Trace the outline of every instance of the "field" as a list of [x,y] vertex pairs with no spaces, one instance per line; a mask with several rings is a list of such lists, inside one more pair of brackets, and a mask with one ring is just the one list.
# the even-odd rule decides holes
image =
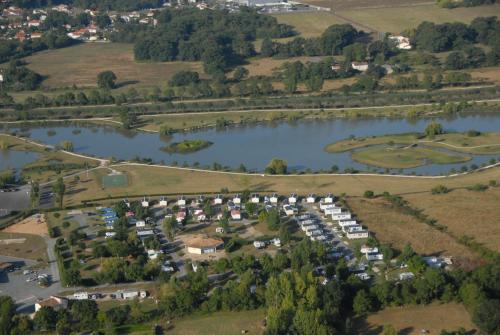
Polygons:
[[306,38],[319,36],[330,26],[336,24],[343,24],[347,22],[327,12],[319,11],[320,12],[288,13],[278,14],[272,15],[279,21],[277,22],[290,25],[295,28],[296,32],[300,34],[300,36]]
[[352,158],[356,161],[365,164],[385,168],[409,168],[421,166],[429,164],[448,164],[465,162],[471,159],[470,157],[445,153],[439,151],[426,148],[416,147],[407,147],[403,148],[393,147],[374,147],[352,152]]
[[8,227],[3,230],[4,233],[28,233],[39,236],[44,236],[48,235],[47,224],[46,218],[44,213],[40,215],[34,215],[27,218],[19,222]]
[[210,334],[227,335],[238,334],[242,333],[242,330],[247,330],[246,334],[262,334],[263,332],[262,322],[264,319],[264,310],[258,310],[256,311],[234,312],[225,312],[215,313],[211,315],[203,316],[196,316],[179,320],[173,322],[173,328],[166,333],[173,335],[206,335]]
[[407,7],[395,6],[380,8],[371,8],[360,10],[355,9],[341,10],[335,13],[342,17],[367,26],[376,31],[383,32],[400,33],[404,30],[414,28],[419,25],[422,21],[428,21],[437,23],[452,22],[461,22],[468,23],[476,17],[485,16],[490,16],[500,12],[500,5],[481,6],[466,8],[447,9],[441,8],[434,4],[422,4],[422,5]]
[[0,254],[2,255],[27,259],[47,261],[46,246],[45,242],[43,238],[39,236],[30,234],[12,233],[2,232],[0,234],[0,240],[17,239],[26,239],[23,243],[0,244]]
[[300,2],[303,3],[328,8],[333,8],[336,12],[336,10],[360,8],[380,8],[391,7],[408,6],[417,5],[423,3],[430,3],[430,0],[348,0],[350,1],[342,0],[304,0]]
[[82,200],[112,196],[140,196],[167,193],[192,193],[219,192],[222,188],[226,187],[232,192],[248,189],[262,192],[271,190],[285,194],[295,192],[302,194],[313,192],[320,194],[330,192],[338,194],[344,192],[350,195],[361,195],[368,189],[378,192],[388,191],[395,194],[402,194],[414,192],[424,192],[439,184],[443,184],[450,188],[464,187],[479,183],[487,183],[493,179],[500,180],[500,169],[496,168],[463,176],[442,178],[396,177],[377,175],[370,176],[358,175],[303,175],[271,176],[222,173],[155,166],[144,166],[133,164],[112,166],[115,170],[126,172],[129,180],[129,187],[125,190],[102,190],[101,185],[101,177],[108,173],[108,169],[100,169],[92,171],[89,175],[89,180],[79,185],[79,191],[65,197],[67,204],[79,204]]
[[193,70],[202,73],[201,63],[173,62],[156,63],[152,62],[134,62],[133,44],[109,43],[86,43],[76,46],[55,50],[44,51],[23,59],[29,64],[29,68],[43,75],[48,77],[41,85],[52,88],[69,87],[73,85],[84,87],[95,87],[98,73],[107,70],[113,71],[117,76],[117,83],[126,88],[131,87],[132,84],[142,86],[162,85],[166,84],[173,74],[182,70]]
[[471,321],[470,316],[463,305],[455,303],[450,303],[446,304],[436,304],[404,307],[388,308],[368,316],[366,319],[358,319],[355,323],[355,334],[370,335],[383,334],[383,325],[392,325],[398,334],[413,335],[420,335],[423,329],[428,330],[427,334],[439,334],[442,330],[455,331],[462,327],[467,331],[467,334],[473,334],[477,331]]
[[[396,250],[401,250],[406,243],[410,243],[417,253],[425,255],[436,255],[451,256],[462,265],[468,267],[471,262],[473,263],[478,260],[477,256],[445,233],[437,230],[411,216],[406,214],[395,208],[387,201],[381,198],[374,199],[352,198],[348,198],[348,203],[353,213],[357,215],[362,224],[368,228],[375,236],[379,240],[383,243],[390,243]],[[436,196],[431,196],[430,193],[422,193],[428,197],[436,201]],[[443,206],[443,202],[439,203]]]
[[436,220],[441,224],[446,226],[450,232],[457,236],[461,236],[465,235],[473,237],[476,241],[483,244],[488,248],[495,251],[500,252],[500,245],[498,242],[500,239],[500,188],[491,188],[483,192],[476,192],[460,189],[446,194],[430,196],[427,194],[414,194],[405,196],[405,199],[409,201],[412,207],[423,209],[425,214]]

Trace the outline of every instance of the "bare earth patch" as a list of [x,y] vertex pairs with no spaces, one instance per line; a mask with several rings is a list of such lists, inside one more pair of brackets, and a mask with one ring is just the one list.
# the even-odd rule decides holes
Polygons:
[[48,233],[47,222],[44,214],[36,214],[27,218],[20,222],[10,226],[3,230],[3,232],[8,233],[19,233],[30,234],[40,236],[46,236]]

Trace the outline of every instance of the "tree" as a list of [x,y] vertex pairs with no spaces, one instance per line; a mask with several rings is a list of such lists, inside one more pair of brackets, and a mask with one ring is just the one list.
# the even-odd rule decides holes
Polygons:
[[265,170],[266,173],[274,175],[275,174],[286,174],[287,172],[287,162],[284,160],[276,158],[273,158],[267,166]]
[[163,228],[167,238],[168,239],[171,241],[173,241],[175,237],[177,225],[177,223],[176,219],[172,217],[173,218],[166,218],[163,223]]
[[42,306],[36,313],[34,318],[33,321],[36,329],[43,331],[51,330],[55,328],[57,318],[57,314],[52,307]]
[[358,315],[365,315],[373,309],[373,303],[371,298],[367,292],[363,289],[357,292],[354,298],[353,303],[353,308],[354,312]]
[[388,325],[384,325],[383,330],[383,335],[397,335],[397,331],[395,329],[393,325],[387,324]]
[[30,197],[32,208],[36,208],[38,206],[40,197],[40,187],[38,182],[37,181],[33,181],[31,184],[31,188]]
[[53,192],[56,196],[56,200],[59,206],[59,208],[62,208],[63,206],[63,199],[65,191],[65,185],[62,177],[59,177],[56,182],[52,185]]
[[279,229],[280,222],[280,218],[278,210],[274,209],[272,209],[268,211],[266,217],[266,222],[268,226],[269,230],[275,231]]
[[97,328],[98,326],[95,321],[98,311],[98,307],[96,302],[92,300],[77,300],[72,303],[71,310],[74,319],[79,325],[82,330],[91,330]]
[[248,76],[249,72],[247,69],[241,66],[240,66],[236,68],[233,74],[233,76],[234,80],[239,82]]
[[500,330],[500,300],[496,299],[484,299],[480,301],[477,307],[474,311],[473,318],[474,323],[478,325],[480,329],[489,334],[497,334]]
[[15,314],[16,308],[15,304],[12,298],[8,296],[0,296],[0,335],[9,335],[12,327],[12,320]]
[[115,82],[117,78],[114,72],[110,71],[103,71],[98,74],[97,79],[97,83],[99,88],[104,89],[112,89],[116,87],[116,83]]
[[262,56],[267,57],[271,57],[275,54],[274,47],[272,40],[270,38],[266,38],[262,41],[261,50],[260,52]]
[[432,137],[436,135],[443,134],[444,132],[443,128],[441,124],[436,122],[430,122],[425,129],[425,135],[429,137]]

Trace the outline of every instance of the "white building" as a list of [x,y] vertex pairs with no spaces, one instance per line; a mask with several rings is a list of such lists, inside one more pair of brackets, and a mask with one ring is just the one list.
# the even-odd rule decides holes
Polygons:
[[177,205],[180,206],[186,206],[186,200],[185,196],[179,196],[177,201]]
[[188,253],[202,255],[200,254],[214,253],[223,248],[224,244],[223,240],[216,238],[210,238],[206,236],[198,235],[189,238],[185,242],[186,247]]
[[399,280],[407,280],[412,279],[416,276],[411,272],[404,272],[399,274]]
[[253,244],[255,248],[260,249],[265,247],[266,245],[267,244],[263,241],[254,241]]
[[369,64],[366,62],[352,62],[351,65],[351,67],[355,70],[362,72],[366,72],[368,70]]
[[256,204],[260,202],[260,198],[258,194],[253,194],[251,198],[251,202]]
[[57,311],[68,308],[68,300],[64,298],[56,296],[50,296],[49,298],[38,301],[35,304],[35,312],[37,312],[43,307],[50,307]]
[[217,194],[214,199],[213,203],[215,204],[213,205],[218,205],[223,204],[223,196],[221,194]]
[[338,207],[329,207],[324,210],[324,214],[327,215],[339,214],[342,213],[342,208]]
[[241,204],[241,196],[238,194],[236,194],[233,198],[233,200],[232,198],[234,204],[239,205]]
[[75,292],[73,295],[73,299],[78,300],[87,300],[89,299],[89,295],[88,292]]
[[149,207],[149,201],[145,199],[147,198],[143,198],[142,202],[141,203],[142,207],[146,208]]
[[324,203],[332,203],[334,202],[334,198],[332,194],[330,192],[324,199]]
[[316,202],[316,196],[313,194],[309,194],[306,199],[306,202],[310,204],[312,204]]
[[408,50],[412,49],[411,42],[410,44],[410,40],[408,37],[400,36],[389,36],[389,39],[395,43],[397,48],[403,50]]
[[359,231],[347,232],[346,237],[349,239],[355,239],[368,238],[369,236],[369,231],[367,230],[361,230]]
[[343,213],[335,214],[332,214],[332,219],[337,221],[340,220],[351,219],[351,213],[347,212]]
[[296,193],[292,193],[288,198],[288,200],[289,204],[293,204],[292,205],[297,203],[298,199],[298,197]]
[[231,210],[231,218],[234,220],[241,220],[241,211],[236,209],[232,209],[234,210]]
[[160,206],[165,207],[168,205],[168,202],[166,197],[161,197],[159,203]]
[[135,226],[136,224],[136,228],[142,228],[146,226],[146,222],[142,220],[138,220],[137,222],[136,220]]

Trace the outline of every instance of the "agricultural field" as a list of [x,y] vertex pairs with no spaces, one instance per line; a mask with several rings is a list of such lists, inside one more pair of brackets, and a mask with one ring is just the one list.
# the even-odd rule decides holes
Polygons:
[[392,325],[398,334],[415,335],[421,335],[423,329],[428,330],[427,334],[439,334],[443,330],[453,331],[458,330],[461,326],[465,329],[467,334],[474,334],[477,330],[471,321],[471,318],[464,306],[456,303],[450,303],[446,304],[437,304],[401,307],[387,308],[381,311],[370,315],[365,319],[358,319],[355,323],[355,333],[362,335],[375,335],[382,334],[384,325]]
[[[454,239],[445,233],[437,230],[409,215],[402,212],[386,200],[381,198],[369,199],[349,197],[346,201],[354,214],[355,212],[361,223],[369,229],[374,235],[379,240],[383,243],[388,243],[398,250],[402,250],[406,243],[410,243],[416,252],[423,255],[434,255],[451,256],[460,264],[466,267],[478,261],[478,256],[474,254],[466,247],[460,244]],[[421,193],[429,197],[433,197],[428,193]],[[441,206],[446,206],[444,202],[440,202]]]
[[452,190],[450,193],[437,195],[421,194],[410,194],[403,197],[409,202],[412,207],[422,209],[424,214],[438,221],[438,223],[447,227],[449,232],[459,237],[464,235],[473,237],[475,241],[481,243],[486,247],[495,251],[500,252],[500,225],[500,188],[493,187],[483,192],[471,191],[463,189]]
[[334,13],[354,23],[360,23],[376,31],[381,32],[400,33],[407,29],[411,29],[417,27],[422,21],[428,21],[437,23],[452,22],[459,22],[470,23],[475,17],[486,16],[490,16],[494,13],[500,12],[500,5],[482,6],[463,8],[449,9],[441,8],[435,4],[430,4],[425,4],[405,7],[401,6],[395,6],[379,8],[367,8],[362,10],[354,9],[339,10]]
[[98,73],[102,71],[111,70],[117,75],[117,84],[127,89],[131,87],[144,87],[155,85],[164,85],[177,72],[184,70],[192,70],[203,73],[201,63],[193,62],[135,62],[132,44],[113,43],[85,43],[77,46],[41,52],[29,57],[24,58],[29,68],[48,78],[41,84],[45,87],[56,88],[76,86],[81,87],[95,87]]

